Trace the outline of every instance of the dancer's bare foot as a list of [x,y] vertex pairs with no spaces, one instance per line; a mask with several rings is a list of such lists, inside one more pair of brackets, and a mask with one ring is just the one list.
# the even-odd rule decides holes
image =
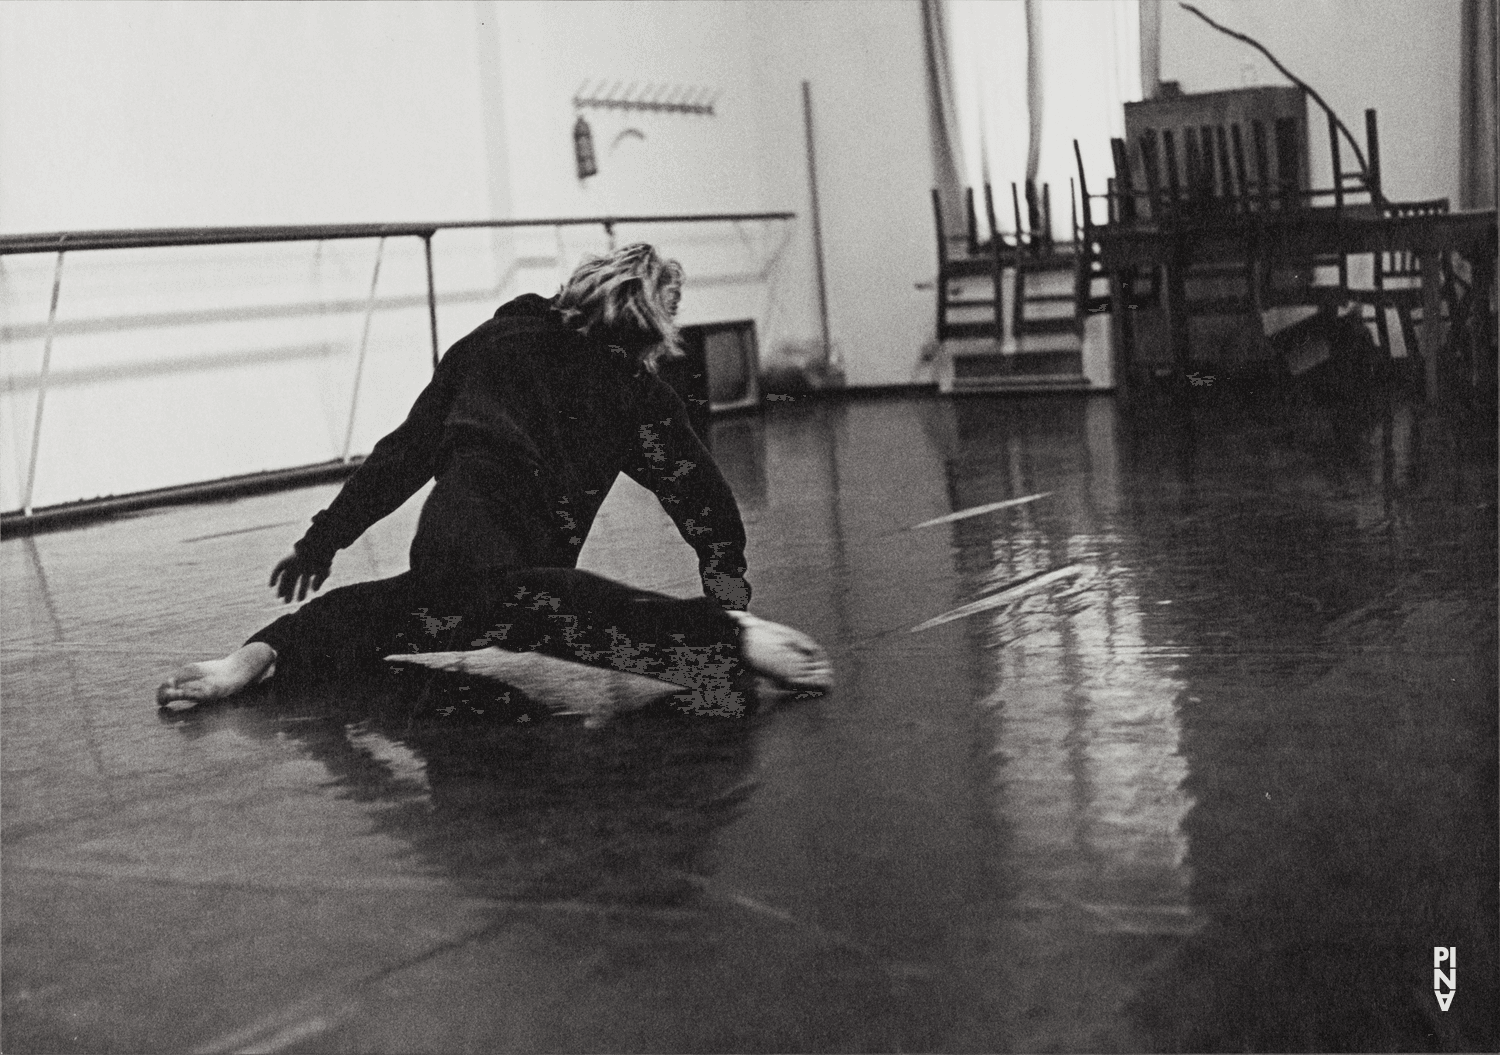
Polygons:
[[400,654],[386,656],[386,661],[467,675],[508,685],[525,693],[528,698],[561,714],[585,716],[589,725],[601,725],[612,715],[641,708],[655,699],[685,691],[682,687],[640,675],[582,664],[531,652],[514,652],[494,646],[470,651]]
[[828,690],[833,684],[833,668],[825,652],[812,638],[790,627],[762,619],[745,612],[730,611],[726,613],[741,626],[740,652],[746,664],[758,673],[770,678],[791,689],[804,690]]
[[157,690],[158,707],[164,707],[175,702],[199,703],[228,697],[272,675],[277,654],[270,646],[262,642],[253,642],[220,659],[190,663],[178,669]]

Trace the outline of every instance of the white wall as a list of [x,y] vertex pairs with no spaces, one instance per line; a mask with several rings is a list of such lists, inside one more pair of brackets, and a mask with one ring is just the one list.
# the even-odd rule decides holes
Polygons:
[[[516,215],[791,210],[800,216],[794,227],[620,229],[620,237],[649,236],[683,259],[691,276],[681,309],[686,323],[747,314],[756,320],[764,356],[821,342],[816,294],[801,82],[811,81],[832,341],[853,386],[910,383],[922,343],[931,337],[931,293],[914,289],[935,270],[927,193],[932,181],[918,3],[908,0],[787,2],[640,0],[636,2],[504,2],[492,6],[499,34],[510,158],[510,190]],[[702,86],[718,93],[714,118],[586,110],[599,156],[600,174],[581,185],[574,176],[572,96],[583,84],[600,82]],[[528,254],[544,262],[546,248],[532,238]]]
[[[793,210],[796,223],[619,229],[618,239],[654,239],[689,267],[683,322],[754,318],[766,358],[820,347],[800,82],[812,83],[832,341],[852,386],[910,383],[931,334],[933,251],[927,191],[932,184],[919,6],[916,0],[649,0],[591,3],[168,3],[0,2],[0,231],[552,216],[602,213]],[[34,505],[324,460],[342,453],[375,245],[360,243],[70,254],[66,260]],[[1322,92],[1356,130],[1366,105],[1380,110],[1386,189],[1395,199],[1457,194],[1459,0],[1201,0],[1210,15],[1257,37]],[[600,229],[529,235],[441,233],[435,243],[442,343],[450,344],[516,291],[550,292],[581,254],[605,245]],[[361,452],[398,420],[429,369],[420,245],[412,240],[387,244],[352,445]],[[0,509],[18,507],[28,464],[53,257],[0,257]],[[1281,81],[1265,60],[1171,4],[1162,5],[1162,75],[1193,91]],[[573,92],[597,81],[702,86],[718,93],[715,117],[588,111],[602,171],[581,185],[573,172]],[[1323,126],[1314,116],[1314,178],[1328,172]]]
[[[485,130],[473,14],[467,5],[0,3],[0,231],[17,232],[103,228],[472,218],[490,213]],[[343,450],[375,243],[339,243],[71,253],[65,259],[33,502],[37,506],[330,459]],[[431,370],[420,245],[409,240],[387,244],[352,449],[362,452],[398,419]],[[54,257],[14,256],[0,258],[0,506],[18,508],[27,477]],[[446,333],[460,332],[449,315],[495,284],[484,246],[455,236],[447,243]]]
[[488,210],[472,13],[464,4],[42,3],[0,4],[0,128],[7,162],[0,168],[0,225],[7,231],[186,225],[300,223],[469,218]]
[[[756,149],[755,59],[746,46],[744,11],[733,3],[571,2],[481,2],[481,47],[494,55],[498,98],[504,126],[504,175],[511,216],[534,217],[799,211],[799,202],[768,199],[760,183],[761,159]],[[689,273],[679,320],[684,323],[754,318],[766,342],[767,272],[785,264],[781,252],[791,232],[784,222],[751,222],[739,225],[622,225],[615,230],[616,241],[650,240],[683,263]],[[524,291],[551,293],[583,254],[607,246],[601,227],[548,230],[495,238],[498,265],[507,278],[506,294]],[[643,94],[650,87],[707,90],[717,95],[714,116],[573,107],[575,93],[602,85]],[[599,173],[581,182],[576,175],[573,130],[580,111],[591,128]]]
[[[931,293],[914,289],[934,271],[926,192],[931,184],[918,5],[915,0],[543,3],[476,1],[469,3],[0,3],[0,232],[641,213],[795,210],[796,223],[620,228],[617,238],[657,240],[690,269],[682,322],[754,318],[765,357],[817,346],[819,338],[799,83],[813,82],[833,342],[853,385],[910,382],[931,327]],[[325,460],[343,452],[376,246],[371,242],[71,253],[65,263],[37,471],[35,506]],[[442,344],[450,344],[517,291],[551,292],[582,253],[604,247],[603,231],[595,228],[533,234],[440,233],[434,241]],[[428,374],[421,243],[409,239],[386,244],[351,445],[357,454],[395,424]],[[54,257],[0,256],[0,508],[18,508],[25,488]],[[696,85],[719,93],[715,117],[588,111],[602,171],[582,185],[574,175],[572,94],[586,81]]]
[[[1378,110],[1383,188],[1393,201],[1447,196],[1458,207],[1459,154],[1460,0],[1199,0],[1197,4],[1213,20],[1259,40],[1285,65],[1319,92],[1363,145],[1365,108]],[[1184,91],[1195,92],[1239,87],[1245,84],[1289,84],[1259,52],[1220,33],[1173,2],[1161,4],[1161,78],[1179,81]],[[1309,107],[1313,185],[1329,186],[1330,170],[1326,118],[1313,103]],[[1343,149],[1345,169],[1352,168],[1346,144]]]
[[[759,56],[763,169],[769,195],[780,199],[799,195],[799,212],[808,215],[801,81],[811,85],[831,339],[851,385],[889,385],[912,382],[923,342],[933,339],[933,292],[916,290],[917,283],[932,282],[936,267],[930,196],[934,178],[930,151],[920,7],[914,0],[803,0],[765,5],[746,2]],[[778,275],[777,296],[802,324],[806,338],[818,340],[810,227],[800,224],[797,256],[805,265]]]

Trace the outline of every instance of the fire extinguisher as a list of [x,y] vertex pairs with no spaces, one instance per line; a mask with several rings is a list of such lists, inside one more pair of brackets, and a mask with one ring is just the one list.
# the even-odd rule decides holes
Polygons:
[[577,172],[580,182],[598,173],[591,128],[581,113],[574,126],[573,133]]

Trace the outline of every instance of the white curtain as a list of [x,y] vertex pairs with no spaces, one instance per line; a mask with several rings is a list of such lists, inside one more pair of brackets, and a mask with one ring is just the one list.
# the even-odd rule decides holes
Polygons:
[[1461,181],[1459,206],[1466,209],[1493,208],[1496,204],[1496,136],[1497,102],[1496,74],[1497,0],[1464,0],[1461,10],[1461,46],[1460,149]]
[[947,17],[944,0],[922,0],[923,27],[928,76],[929,108],[935,184],[943,212],[943,223],[948,235],[962,237],[967,230],[963,206],[963,179],[962,143],[957,130],[957,113],[954,97]]
[[948,0],[954,89],[968,185],[976,189],[976,200],[986,180],[993,186],[1001,230],[1013,230],[1010,183],[1024,184],[1032,130],[1027,108],[1042,115],[1036,180],[1050,185],[1054,238],[1070,238],[1069,178],[1077,178],[1071,143],[1078,139],[1092,192],[1101,194],[1113,169],[1109,139],[1124,134],[1123,103],[1141,99],[1140,0],[1040,0],[1032,5],[1032,39],[1040,45],[1040,75],[1031,91],[1041,97],[1028,99],[1026,0]]
[[[975,190],[976,208],[982,210],[982,189],[987,182],[994,188],[997,220],[1002,231],[1012,231],[1009,183],[1025,179],[1029,138],[1027,86],[1027,32],[1024,0],[948,0],[951,66],[966,185]],[[978,221],[983,230],[985,223],[982,211]]]
[[1085,3],[1049,0],[1036,5],[1042,17],[1043,132],[1037,182],[1051,185],[1054,238],[1071,236],[1068,197],[1069,177],[1076,178],[1077,168],[1072,143],[1078,140],[1091,192],[1104,193],[1106,178],[1114,172],[1109,139],[1124,136],[1124,102],[1140,100],[1141,81],[1138,0],[1095,0]]

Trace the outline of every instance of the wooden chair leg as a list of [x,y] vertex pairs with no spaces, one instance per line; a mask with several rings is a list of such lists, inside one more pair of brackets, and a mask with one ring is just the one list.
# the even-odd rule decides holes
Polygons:
[[976,256],[979,251],[978,233],[973,188],[968,186],[965,191],[967,251],[970,256]]
[[993,252],[992,283],[994,302],[994,329],[997,343],[1002,340],[1004,332],[1003,297],[1004,284],[1003,269],[1003,261],[1000,244],[997,236],[992,246]]
[[1024,325],[1025,311],[1025,254],[1018,253],[1015,260],[1013,284],[1012,317],[1012,335],[1018,339],[1021,337]]
[[1377,302],[1374,306],[1374,322],[1377,336],[1378,346],[1385,357],[1389,359],[1394,358],[1394,349],[1391,343],[1390,334],[1386,312],[1386,306]]

